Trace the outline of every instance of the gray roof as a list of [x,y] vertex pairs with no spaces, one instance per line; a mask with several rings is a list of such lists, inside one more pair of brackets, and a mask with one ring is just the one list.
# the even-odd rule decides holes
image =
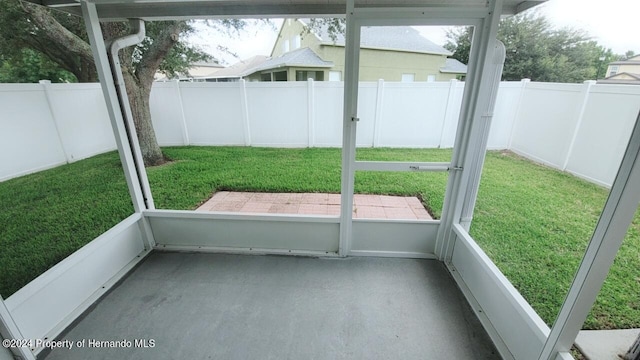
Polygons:
[[640,65],[640,60],[624,60],[620,61],[617,61],[609,63],[609,65]]
[[466,74],[467,72],[467,66],[456,59],[451,58],[447,58],[444,66],[440,68],[440,72],[447,73],[451,73]]
[[264,63],[269,57],[261,55],[257,55],[247,59],[243,60],[236,63],[226,68],[220,70],[216,72],[212,78],[239,78],[247,75],[253,72],[251,70]]
[[[629,73],[624,71],[623,73],[619,73],[611,76],[604,79],[598,80],[597,83],[602,84],[623,84],[640,85],[640,74]],[[621,75],[626,75],[632,77],[632,79],[620,79]]]
[[192,67],[205,67],[220,68],[224,68],[224,65],[220,64],[219,63],[214,61],[210,62],[203,61],[199,61],[191,64]]
[[292,67],[290,66],[306,67],[329,68],[333,66],[333,62],[323,60],[313,51],[307,47],[285,53],[278,57],[269,59],[258,66],[250,70],[252,73],[258,71],[283,67]]
[[[419,31],[409,26],[378,26],[374,27],[362,27],[361,36],[361,48],[370,48],[396,50],[412,52],[436,54],[450,56],[451,52],[438,45],[421,35]],[[345,46],[345,41],[344,34],[336,34],[335,41],[330,37],[326,26],[323,26],[317,35],[320,37],[323,44]],[[306,24],[310,23],[308,19],[301,19]]]
[[623,73],[618,73],[614,75],[612,75],[604,79],[605,80],[615,79],[621,77],[622,75],[626,75],[635,79],[636,80],[640,80],[640,74],[629,73],[627,72],[621,72]]

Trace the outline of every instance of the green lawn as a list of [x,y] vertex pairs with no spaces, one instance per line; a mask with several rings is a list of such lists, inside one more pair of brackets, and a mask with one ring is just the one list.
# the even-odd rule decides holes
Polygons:
[[[471,231],[473,236],[547,323],[551,324],[566,293],[607,195],[606,190],[566,174],[535,164],[509,153],[489,152]],[[75,250],[133,212],[117,155],[108,153],[75,163],[0,183],[0,284],[0,294],[6,297]],[[288,192],[340,192],[340,149],[289,149],[226,147],[176,147],[163,149],[174,162],[147,170],[157,208],[194,209],[216,190]],[[600,297],[585,326],[589,328],[617,328],[640,327],[640,216],[637,216]],[[419,196],[434,215],[440,216],[446,181],[445,173],[401,173],[357,172],[355,192]],[[357,158],[370,160],[447,161],[451,155],[450,150],[380,149],[358,149]]]

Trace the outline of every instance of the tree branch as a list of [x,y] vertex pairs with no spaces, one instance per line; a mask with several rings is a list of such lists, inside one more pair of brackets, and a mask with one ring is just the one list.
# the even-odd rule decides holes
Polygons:
[[153,82],[154,76],[162,61],[172,48],[179,40],[180,33],[188,27],[185,21],[174,21],[169,24],[159,37],[155,38],[149,49],[141,60],[136,66],[136,74],[137,80],[141,85],[150,87],[152,82]]
[[[90,46],[82,39],[68,30],[55,19],[45,7],[31,3],[20,1],[21,5],[24,10],[30,17],[38,28],[44,31],[39,31],[39,35],[47,37],[52,43],[57,44],[68,51],[82,58],[93,62],[93,55]],[[44,49],[38,48],[40,51],[44,52]]]

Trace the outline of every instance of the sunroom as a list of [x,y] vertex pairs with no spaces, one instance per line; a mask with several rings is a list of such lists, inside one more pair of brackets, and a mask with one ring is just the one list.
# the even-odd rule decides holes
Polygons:
[[[92,1],[34,0],[38,3],[84,17],[119,153],[135,213],[0,303],[0,335],[27,346],[0,348],[0,359],[205,358],[392,358],[571,359],[571,347],[599,291],[640,202],[640,125],[636,124],[613,186],[576,276],[554,325],[550,329],[469,235],[505,53],[496,36],[499,19],[532,8],[545,0],[411,0],[403,1],[231,0],[227,1],[99,0]],[[116,42],[123,47],[134,45],[144,37],[144,20],[231,18],[346,17],[346,31],[342,141],[340,215],[245,214],[156,209],[142,159],[118,63],[110,60],[99,22],[134,20],[139,31]],[[359,63],[360,29],[365,26],[396,26],[465,25],[474,27],[472,47],[451,161],[443,162],[371,161],[356,160],[357,128],[367,117],[359,113]],[[448,176],[441,219],[437,220],[393,220],[353,218],[355,173],[368,171],[444,173]]]

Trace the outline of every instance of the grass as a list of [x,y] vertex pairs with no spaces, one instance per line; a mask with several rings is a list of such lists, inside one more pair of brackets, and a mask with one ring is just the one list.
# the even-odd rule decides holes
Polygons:
[[85,160],[0,183],[0,256],[0,294],[5,298],[58,262],[134,212],[127,190],[123,172],[119,161],[115,152],[96,156]]
[[[534,164],[510,153],[490,152],[487,157],[471,234],[548,324],[553,322],[586,246],[607,194],[605,189],[560,172]],[[72,164],[0,183],[0,246],[4,249],[0,254],[0,294],[6,297],[54,264],[130,214],[132,210],[117,154],[108,153]],[[217,190],[280,192],[340,192],[340,149],[292,149],[213,147],[177,147],[163,149],[174,162],[147,170],[157,208],[194,209]],[[640,251],[640,217],[636,215],[635,220],[595,306],[584,327],[593,329],[640,327]],[[447,174],[439,173],[401,173],[357,172],[355,192],[402,195],[418,195],[435,216],[441,214]],[[370,160],[447,161],[451,155],[450,150],[374,149],[358,149],[356,158]]]
[[[554,321],[581,260],[608,194],[608,190],[561,172],[536,164],[510,153],[503,154],[492,152],[488,156],[480,188],[471,234],[483,249],[546,322],[550,324]],[[602,329],[640,327],[640,216],[637,212],[634,220],[596,303],[583,327],[589,329]]]

